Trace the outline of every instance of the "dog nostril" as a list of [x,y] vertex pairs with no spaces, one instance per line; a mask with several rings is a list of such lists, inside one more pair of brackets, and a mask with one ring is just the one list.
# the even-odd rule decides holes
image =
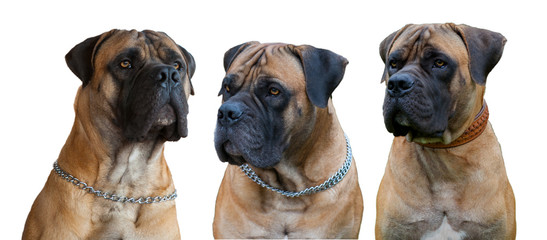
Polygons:
[[166,80],[167,80],[167,73],[164,71],[160,71],[156,74],[155,79],[157,81],[158,81],[162,82]]
[[388,80],[387,89],[390,93],[391,94],[402,94],[407,92],[412,88],[414,84],[414,80],[410,77],[406,76],[398,76],[391,78]]
[[238,119],[241,115],[241,112],[239,112],[229,111],[228,113],[228,117],[233,120],[234,120]]
[[415,82],[411,81],[405,80],[407,81],[400,81],[399,84],[399,88],[403,90],[407,90],[411,88]]
[[239,121],[243,114],[243,112],[240,105],[239,104],[229,103],[224,103],[219,109],[217,117],[221,124],[230,125],[238,121]]
[[388,82],[387,86],[388,90],[393,90],[395,86],[396,85],[392,82],[394,81],[388,81]]
[[171,80],[176,83],[177,82],[181,81],[180,80],[180,75],[179,73],[175,71],[175,73],[174,71],[171,75]]

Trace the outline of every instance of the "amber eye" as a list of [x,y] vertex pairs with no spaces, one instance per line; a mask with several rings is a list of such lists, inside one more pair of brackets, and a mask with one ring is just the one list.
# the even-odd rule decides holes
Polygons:
[[397,62],[392,60],[392,61],[389,62],[390,67],[393,68],[397,68]]
[[132,66],[130,61],[129,60],[125,60],[121,62],[120,61],[120,66],[123,68],[131,68]]
[[442,61],[444,60],[436,59],[434,63],[435,64],[434,66],[438,68],[442,68],[446,66],[446,62]]
[[228,84],[227,83],[224,87],[227,93],[228,92],[230,91],[230,88]]
[[176,70],[180,70],[181,66],[178,62],[175,62],[173,65]]
[[269,89],[269,93],[272,95],[278,95],[280,94],[280,90],[276,88],[273,87]]

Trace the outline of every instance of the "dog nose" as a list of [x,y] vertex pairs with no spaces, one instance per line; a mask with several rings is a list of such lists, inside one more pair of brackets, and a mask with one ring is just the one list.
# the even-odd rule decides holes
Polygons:
[[168,66],[166,66],[158,69],[156,73],[154,75],[154,80],[160,82],[161,86],[166,88],[168,84],[172,84],[172,86],[175,86],[180,83],[180,75],[178,71],[172,67]]
[[392,96],[401,96],[408,92],[412,88],[414,84],[414,80],[410,76],[406,75],[393,75],[388,81],[387,85],[387,89],[388,93]]
[[243,113],[242,106],[240,105],[241,104],[228,102],[221,105],[218,112],[218,121],[223,125],[228,126],[233,124],[238,121],[241,117]]

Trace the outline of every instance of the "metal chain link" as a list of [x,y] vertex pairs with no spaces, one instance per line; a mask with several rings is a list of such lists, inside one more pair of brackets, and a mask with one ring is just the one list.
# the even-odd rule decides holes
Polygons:
[[248,164],[244,164],[239,167],[243,172],[246,175],[253,181],[261,186],[270,190],[278,193],[287,197],[299,197],[303,195],[309,195],[326,190],[332,187],[341,181],[345,176],[349,170],[351,166],[352,162],[352,151],[349,140],[346,134],[344,135],[346,142],[346,148],[347,150],[346,159],[342,167],[331,177],[321,184],[313,187],[310,187],[298,192],[294,192],[282,190],[271,186],[266,183],[250,168]]
[[145,204],[158,203],[173,200],[177,197],[177,193],[176,189],[172,194],[164,196],[148,197],[141,197],[136,199],[132,197],[131,198],[124,196],[119,196],[115,194],[99,190],[95,190],[92,186],[88,186],[86,183],[71,175],[63,170],[58,166],[57,161],[53,165],[53,170],[62,178],[68,182],[73,184],[88,193],[93,194],[99,197],[116,202],[127,203],[132,203]]

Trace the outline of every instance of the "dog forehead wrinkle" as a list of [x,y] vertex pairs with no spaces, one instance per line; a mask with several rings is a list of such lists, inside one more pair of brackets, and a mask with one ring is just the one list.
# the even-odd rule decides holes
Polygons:
[[[137,49],[139,52],[139,56],[143,59],[148,58],[152,56],[150,49],[149,44],[146,43],[145,39],[141,33],[134,31],[130,31],[120,32],[115,36],[111,37],[108,42],[104,44],[106,48],[119,48],[117,49],[130,48]],[[114,57],[112,56],[106,56],[109,57]]]
[[170,61],[180,60],[184,59],[178,49],[178,46],[172,42],[158,41],[156,45],[152,45],[156,53],[157,58],[170,63],[167,64],[171,64]]
[[406,30],[396,41],[401,45],[392,49],[406,49],[413,50],[413,52],[408,54],[415,55],[419,52],[424,48],[427,43],[429,38],[431,37],[431,33],[428,26],[417,25]]

